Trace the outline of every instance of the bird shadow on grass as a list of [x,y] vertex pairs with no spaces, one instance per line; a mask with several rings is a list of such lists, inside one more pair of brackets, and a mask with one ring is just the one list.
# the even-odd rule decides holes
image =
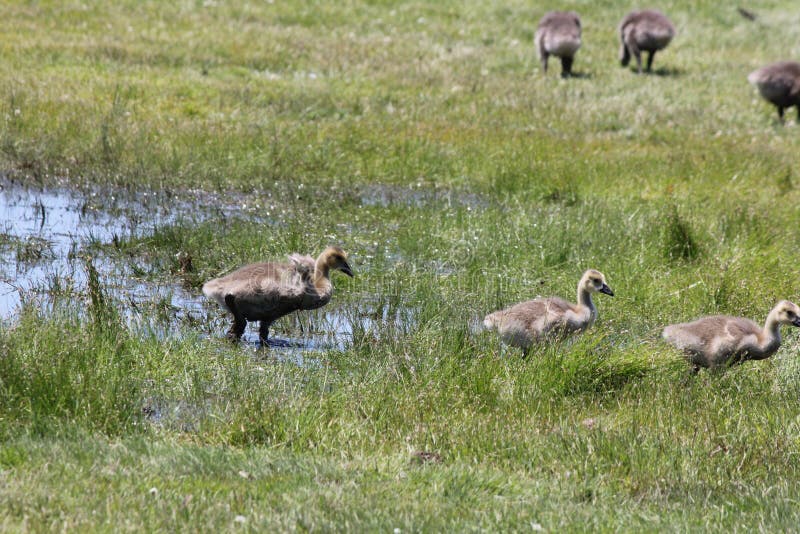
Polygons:
[[570,75],[563,78],[566,79],[591,79],[595,76],[590,72],[580,71],[572,71]]
[[[675,67],[663,67],[655,69],[648,72],[643,70],[641,74],[644,76],[671,77],[681,77],[686,75],[686,71],[682,69]],[[634,66],[630,68],[629,67],[628,71],[634,74],[638,74],[637,66]]]

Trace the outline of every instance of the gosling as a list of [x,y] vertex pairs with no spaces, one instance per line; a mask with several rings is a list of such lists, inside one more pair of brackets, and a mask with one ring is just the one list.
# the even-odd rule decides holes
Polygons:
[[777,107],[780,122],[784,122],[784,110],[796,105],[798,114],[798,120],[800,120],[800,63],[792,61],[782,61],[759,68],[748,75],[748,81],[757,88],[762,97]]
[[581,45],[581,22],[577,13],[573,12],[552,11],[545,14],[538,25],[534,40],[541,62],[544,73],[547,72],[549,55],[553,55],[560,58],[562,66],[561,77],[570,77],[574,57]]
[[613,297],[613,292],[606,283],[604,274],[591,268],[584,273],[577,286],[577,304],[572,304],[558,297],[540,298],[520,303],[506,309],[489,314],[484,318],[484,325],[490,330],[497,330],[501,338],[506,344],[521,348],[526,356],[532,344],[551,338],[556,339],[563,338],[570,334],[583,331],[592,326],[596,320],[598,314],[591,295],[597,291]]
[[619,26],[619,32],[621,44],[620,57],[621,66],[625,67],[629,64],[631,56],[635,57],[639,74],[642,73],[641,51],[649,52],[645,71],[651,72],[653,60],[656,52],[665,48],[671,41],[675,34],[675,28],[668,18],[658,10],[642,10],[640,11],[633,11],[624,17]]
[[685,353],[687,359],[693,367],[693,373],[698,372],[700,367],[710,368],[735,365],[748,360],[759,360],[768,358],[777,351],[781,344],[780,325],[784,324],[800,327],[800,307],[790,301],[782,300],[770,311],[763,329],[749,319],[729,316],[712,316],[701,318],[693,322],[667,326],[663,332],[663,338],[669,343]]
[[296,254],[290,255],[288,263],[256,263],[245,266],[223,277],[210,280],[204,284],[202,291],[206,296],[215,300],[233,315],[233,324],[227,334],[228,339],[237,340],[243,335],[248,321],[260,321],[259,336],[261,343],[266,345],[271,324],[281,317],[295,311],[320,308],[329,302],[333,289],[330,279],[330,270],[338,270],[351,277],[353,273],[344,251],[338,247],[328,247],[315,261],[313,257]]

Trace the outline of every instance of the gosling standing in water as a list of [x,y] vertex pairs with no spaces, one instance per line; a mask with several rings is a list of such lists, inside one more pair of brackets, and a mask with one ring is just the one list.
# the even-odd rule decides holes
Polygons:
[[353,273],[344,251],[338,247],[328,247],[317,259],[297,254],[290,255],[288,263],[256,263],[245,266],[223,277],[208,281],[202,289],[206,296],[215,300],[233,315],[234,323],[226,335],[233,340],[241,339],[248,321],[260,321],[259,336],[262,343],[267,344],[270,325],[281,317],[295,311],[316,309],[329,303],[333,288],[329,276],[331,270],[338,270],[351,277]]
[[792,61],[782,61],[765,66],[752,72],[748,76],[748,81],[758,89],[762,97],[777,107],[779,118],[783,123],[785,109],[793,106],[797,106],[798,118],[800,122],[800,63]]
[[592,293],[599,292],[613,297],[613,292],[606,283],[604,274],[591,268],[584,273],[577,286],[577,305],[556,297],[540,298],[520,303],[506,309],[487,315],[484,320],[484,325],[491,330],[497,330],[501,338],[506,344],[522,348],[525,355],[534,343],[550,338],[562,338],[571,333],[584,331],[593,325],[598,315],[597,310],[592,300]]
[[636,59],[638,71],[641,75],[642,69],[641,51],[649,52],[645,71],[651,72],[653,59],[656,52],[665,48],[671,41],[675,34],[675,28],[667,17],[662,13],[656,10],[643,10],[632,12],[625,16],[619,26],[619,32],[621,44],[620,61],[623,68],[628,65],[632,56]]
[[549,55],[553,55],[561,59],[562,68],[561,77],[570,77],[574,57],[581,45],[581,22],[577,13],[572,12],[550,11],[540,21],[534,39],[542,65],[543,71],[547,72]]
[[768,315],[763,329],[749,319],[729,316],[712,316],[701,318],[693,322],[667,326],[663,332],[663,338],[669,343],[685,353],[695,372],[701,367],[707,368],[738,364],[748,360],[761,360],[769,357],[777,351],[781,344],[780,325],[791,325],[800,327],[800,307],[790,301],[784,300],[778,303]]

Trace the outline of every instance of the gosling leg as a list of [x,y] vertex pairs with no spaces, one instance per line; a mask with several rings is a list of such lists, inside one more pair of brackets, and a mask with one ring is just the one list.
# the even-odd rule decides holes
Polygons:
[[[638,73],[641,74],[642,72],[642,68],[641,51],[638,47],[634,41],[628,43],[626,47],[626,55],[628,61],[632,55],[635,58],[637,66]],[[623,66],[627,65],[627,61],[625,61]]]
[[651,72],[653,60],[655,55],[656,51],[650,51],[648,57],[647,61],[646,70],[649,74]]
[[620,63],[622,67],[626,67],[630,62],[631,56],[630,52],[627,46],[623,43],[621,46],[620,55]]
[[700,366],[696,365],[692,365],[687,373],[682,377],[680,382],[682,386],[687,386],[693,383],[700,370]]
[[259,340],[263,346],[268,346],[269,328],[272,323],[261,319],[259,327]]
[[235,297],[230,294],[225,296],[225,303],[226,305],[233,315],[234,319],[233,324],[227,334],[227,338],[233,341],[239,340],[242,336],[246,328],[247,322],[244,316],[238,309],[235,302]]
[[561,57],[562,71],[561,75],[563,79],[571,76],[571,70],[574,58],[564,56],[566,57]]

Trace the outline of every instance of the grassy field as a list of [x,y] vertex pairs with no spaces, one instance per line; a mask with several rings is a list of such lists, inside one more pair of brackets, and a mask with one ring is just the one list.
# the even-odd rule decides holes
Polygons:
[[[640,76],[618,65],[616,25],[631,5],[613,1],[507,2],[277,1],[209,2],[22,2],[4,5],[0,27],[0,163],[8,179],[31,186],[130,196],[155,191],[179,198],[199,192],[221,204],[248,205],[251,210],[227,217],[201,205],[151,232],[94,244],[96,250],[148,280],[168,281],[199,293],[202,282],[245,263],[340,245],[349,253],[357,277],[334,276],[335,295],[326,309],[275,323],[275,336],[293,338],[335,313],[352,323],[352,335],[330,350],[308,351],[303,366],[273,350],[225,343],[222,321],[182,325],[167,337],[144,332],[126,322],[121,303],[87,267],[86,287],[53,295],[55,306],[27,303],[0,327],[0,531],[228,531],[748,531],[795,531],[800,523],[800,340],[785,328],[784,346],[772,359],[690,377],[687,364],[658,338],[664,325],[709,313],[738,314],[762,322],[777,299],[800,300],[799,125],[793,110],[785,126],[745,80],[750,70],[779,59],[800,59],[800,10],[789,0],[751,2],[755,23],[720,2],[667,0],[658,5],[675,23],[679,36],[655,61],[655,74]],[[535,295],[573,296],[580,273],[591,266],[604,272],[616,296],[596,298],[600,316],[593,330],[579,338],[533,350],[528,360],[477,327],[485,313]],[[531,42],[539,16],[552,7],[578,10],[583,19],[584,39],[571,80],[542,74]],[[192,257],[193,271],[181,273],[176,253]]]

